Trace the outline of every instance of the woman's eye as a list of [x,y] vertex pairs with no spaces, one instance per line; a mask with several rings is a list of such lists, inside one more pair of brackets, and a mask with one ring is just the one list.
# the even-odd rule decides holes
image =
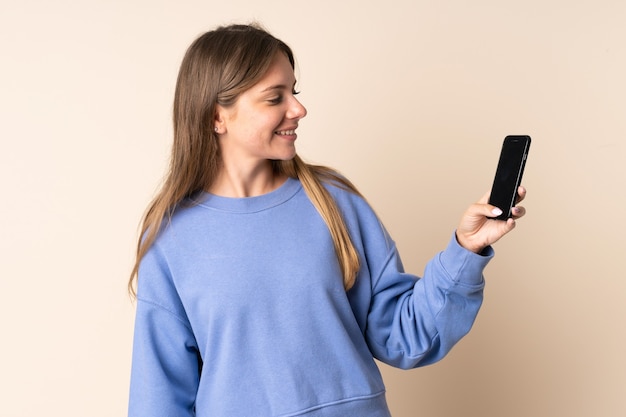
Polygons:
[[279,97],[272,98],[268,100],[269,103],[274,104],[279,104],[283,101],[283,97],[281,96],[277,96]]
[[[283,95],[279,95],[279,96],[268,99],[268,102],[273,105],[276,105],[282,103],[284,99]],[[294,90],[290,93],[295,96],[299,94],[301,92],[299,91]]]

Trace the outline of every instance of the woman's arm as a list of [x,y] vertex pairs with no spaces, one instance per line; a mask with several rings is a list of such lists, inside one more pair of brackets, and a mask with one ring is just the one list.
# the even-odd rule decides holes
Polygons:
[[158,252],[157,248],[153,247],[142,260],[139,272],[135,326],[128,417],[176,416],[180,417],[193,416],[202,363],[194,335],[168,273],[167,264]]

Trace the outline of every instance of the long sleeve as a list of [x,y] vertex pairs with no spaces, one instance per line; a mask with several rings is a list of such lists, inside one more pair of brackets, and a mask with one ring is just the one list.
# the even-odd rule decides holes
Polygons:
[[394,243],[387,237],[386,241],[390,243],[386,258],[379,264],[370,265],[372,276],[371,284],[372,296],[367,321],[366,338],[374,356],[385,363],[405,369],[430,364],[443,358],[450,350],[471,328],[482,302],[484,282],[482,272],[494,251],[489,247],[480,256],[461,247],[453,236],[448,246],[428,263],[422,279],[405,273]]
[[175,416],[179,417],[194,416],[195,399],[198,387],[201,362],[193,332],[168,273],[167,263],[160,255],[156,246],[143,259],[140,268],[137,309],[136,313],[128,417]]

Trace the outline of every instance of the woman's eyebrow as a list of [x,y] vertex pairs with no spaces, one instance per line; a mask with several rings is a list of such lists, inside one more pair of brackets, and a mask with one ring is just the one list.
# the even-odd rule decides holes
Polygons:
[[261,92],[265,92],[273,90],[277,90],[286,89],[287,87],[283,84],[279,84],[277,85],[273,85],[266,88],[261,91]]
[[[284,84],[275,84],[277,85],[272,85],[265,88],[266,89],[261,90],[261,93],[274,90],[286,90],[290,88],[286,85]],[[293,85],[291,88],[292,89],[295,87],[296,83],[296,81],[294,81]]]

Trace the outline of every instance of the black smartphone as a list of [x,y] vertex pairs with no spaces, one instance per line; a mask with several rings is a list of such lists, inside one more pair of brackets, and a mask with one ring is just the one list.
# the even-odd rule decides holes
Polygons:
[[489,200],[489,204],[493,205],[499,208],[503,211],[501,215],[493,218],[501,220],[505,220],[511,217],[511,209],[515,206],[517,197],[517,190],[520,185],[531,142],[530,136],[524,135],[510,135],[504,139],[494,180]]

